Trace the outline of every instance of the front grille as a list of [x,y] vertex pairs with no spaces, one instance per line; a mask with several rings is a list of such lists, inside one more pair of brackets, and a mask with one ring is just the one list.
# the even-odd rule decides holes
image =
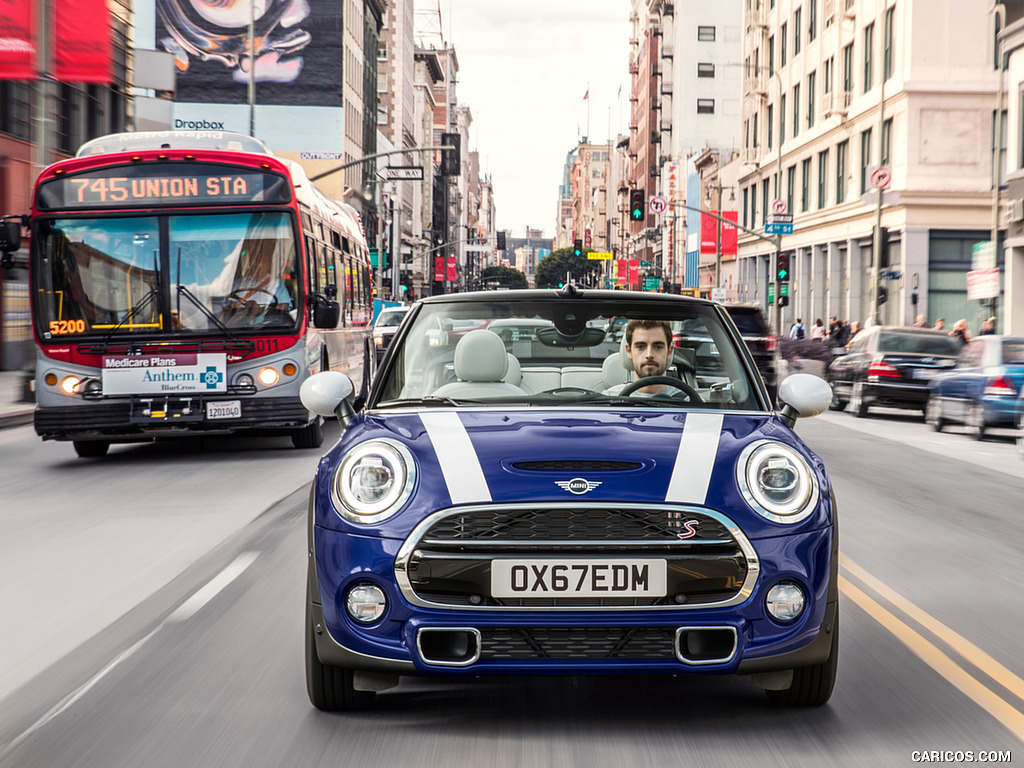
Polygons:
[[553,659],[557,660],[618,659],[657,659],[670,660],[675,658],[674,644],[675,629],[671,627],[482,627],[480,660]]
[[639,462],[618,461],[582,460],[550,460],[546,461],[523,461],[512,463],[514,468],[527,471],[562,471],[585,472],[616,471],[628,471],[642,468],[643,464]]
[[[749,592],[758,572],[757,558],[750,544],[728,519],[706,509],[665,505],[578,506],[558,503],[545,506],[524,505],[467,507],[438,513],[419,525],[404,544],[396,560],[396,576],[404,594],[415,604],[433,607],[503,609],[671,608],[685,608],[740,602]],[[491,564],[493,560],[549,560],[554,564],[592,558],[619,558],[625,563],[637,559],[657,558],[665,561],[665,595],[576,596],[545,593],[537,596],[496,597],[491,594]]]

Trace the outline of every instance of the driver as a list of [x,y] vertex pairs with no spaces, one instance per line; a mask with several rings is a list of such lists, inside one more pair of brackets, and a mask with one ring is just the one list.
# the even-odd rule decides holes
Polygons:
[[[668,322],[655,320],[630,320],[626,326],[625,333],[626,350],[632,362],[636,379],[666,375],[673,348],[671,327]],[[662,383],[656,383],[638,389],[633,394],[643,396],[661,395],[672,396],[682,393],[682,390]]]

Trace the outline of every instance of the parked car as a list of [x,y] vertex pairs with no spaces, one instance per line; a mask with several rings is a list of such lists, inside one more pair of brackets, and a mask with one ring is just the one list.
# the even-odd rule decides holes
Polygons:
[[378,361],[382,359],[394,336],[410,308],[405,306],[391,307],[382,309],[373,326],[373,337]]
[[872,405],[925,410],[929,395],[929,383],[934,376],[953,367],[961,350],[960,341],[940,331],[899,326],[873,326],[860,331],[851,341],[848,354],[837,357],[828,366],[826,377],[833,389],[832,407],[840,411],[849,403],[854,416],[866,417]]
[[[344,426],[340,440],[319,462],[310,499],[305,631],[306,684],[311,703],[320,710],[357,710],[408,675],[464,679],[482,675],[575,674],[750,675],[778,704],[822,705],[832,694],[838,660],[837,513],[833,489],[822,462],[792,430],[797,418],[827,410],[831,394],[822,378],[791,376],[780,388],[781,410],[773,410],[750,355],[723,308],[706,300],[652,293],[567,289],[556,291],[516,291],[449,294],[426,298],[414,305],[357,413],[349,403],[353,383],[339,371],[316,374],[303,383],[303,403],[316,413],[337,415]],[[633,359],[605,329],[615,316],[685,325],[697,347],[709,340],[716,354],[689,356],[693,346],[658,348],[657,325],[645,329],[649,354],[687,361],[679,378],[661,375],[626,381]],[[531,331],[510,346],[495,331],[510,326]],[[455,337],[437,329],[463,327],[468,320],[486,326]],[[711,377],[701,366],[713,357]]]
[[954,369],[939,374],[931,380],[927,414],[927,422],[938,432],[947,422],[963,423],[969,435],[980,441],[989,427],[1015,427],[1018,396],[1024,383],[1024,338],[999,335],[976,336],[962,351]]

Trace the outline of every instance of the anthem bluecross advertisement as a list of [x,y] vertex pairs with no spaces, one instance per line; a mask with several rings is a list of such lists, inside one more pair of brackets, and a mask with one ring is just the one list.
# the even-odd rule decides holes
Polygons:
[[266,105],[342,106],[342,84],[343,40],[342,3],[327,0],[156,0],[156,42],[158,49],[170,52],[177,58],[177,101],[213,104],[243,104],[248,102],[248,87],[253,59],[249,38],[250,16],[254,19],[256,103]]

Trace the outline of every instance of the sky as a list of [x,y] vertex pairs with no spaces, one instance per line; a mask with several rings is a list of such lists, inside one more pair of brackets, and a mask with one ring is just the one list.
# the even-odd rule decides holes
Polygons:
[[542,230],[548,238],[555,235],[559,187],[567,154],[585,134],[598,144],[626,131],[629,118],[629,0],[416,0],[417,34],[423,30],[428,11],[440,12],[444,40],[455,47],[459,64],[458,103],[469,107],[473,118],[469,133],[469,151],[479,151],[481,174],[489,174],[493,183],[498,228],[510,231],[512,237],[523,237],[527,226]]

